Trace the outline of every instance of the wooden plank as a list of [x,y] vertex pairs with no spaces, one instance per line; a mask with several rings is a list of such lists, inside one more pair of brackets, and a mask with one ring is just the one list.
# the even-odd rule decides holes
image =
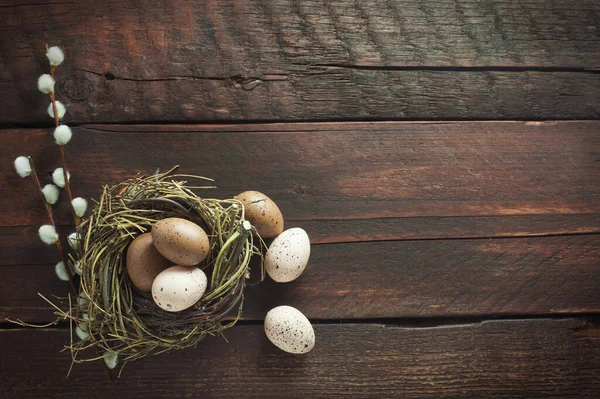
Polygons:
[[36,91],[34,81],[44,69],[43,44],[62,44],[69,57],[59,73],[58,94],[68,107],[68,123],[213,120],[299,120],[363,118],[452,119],[549,119],[598,118],[600,110],[595,97],[600,85],[593,70],[600,67],[600,31],[597,20],[600,4],[592,0],[569,2],[550,0],[475,2],[467,0],[376,0],[323,2],[318,0],[220,2],[212,0],[178,1],[141,7],[134,1],[31,2],[23,5],[13,0],[3,0],[0,42],[0,107],[3,111],[0,123],[46,123],[44,100]]
[[[68,108],[65,120],[68,124],[96,123],[171,122],[249,120],[289,121],[306,120],[439,120],[498,119],[502,120],[599,119],[600,107],[596,95],[600,90],[600,80],[597,73],[517,71],[507,72],[481,71],[428,71],[366,70],[350,68],[305,66],[302,70],[273,78],[261,75],[256,79],[243,79],[250,82],[260,81],[251,91],[231,82],[229,78],[208,79],[159,77],[145,80],[130,78],[107,80],[101,75],[79,71],[67,71],[59,81],[58,95]],[[12,101],[2,100],[5,111],[1,122],[7,124],[49,123],[46,111],[48,101],[39,92],[20,86],[18,90],[6,89]],[[71,99],[87,91],[91,94],[83,101]],[[36,77],[28,77],[27,84],[32,87]]]
[[[567,236],[519,238],[403,241],[315,245],[311,249],[311,257],[305,273],[297,280],[288,284],[276,284],[268,279],[260,285],[247,288],[243,316],[246,320],[262,320],[269,308],[285,303],[297,307],[312,319],[332,319],[504,315],[530,315],[556,313],[579,313],[600,312],[600,263],[600,234]],[[40,322],[53,320],[51,309],[37,294],[65,296],[69,290],[67,284],[56,279],[52,265],[1,266],[5,284],[0,302],[0,320],[6,317]]]
[[[346,220],[384,218],[521,215],[575,215],[600,213],[600,164],[597,159],[600,148],[599,121],[530,123],[512,122],[412,123],[358,123],[243,125],[201,125],[93,126],[77,128],[67,150],[75,195],[97,198],[103,184],[113,185],[140,172],[152,173],[158,168],[165,170],[179,163],[182,172],[204,175],[215,178],[218,189],[206,191],[204,195],[227,198],[247,189],[259,189],[275,200],[289,222],[304,220]],[[0,226],[36,226],[45,222],[45,215],[30,181],[24,181],[15,174],[10,163],[2,163],[0,179],[6,200],[0,204]],[[51,138],[50,129],[8,129],[0,136],[3,159],[12,159],[18,155],[29,154],[36,160],[42,179],[59,164],[56,146]],[[56,211],[59,223],[68,224],[69,214],[64,199]]]
[[141,392],[152,392],[152,397],[163,398],[186,397],[305,398],[309,397],[380,398],[475,398],[486,397],[523,398],[594,397],[600,389],[600,330],[597,324],[579,319],[488,321],[483,323],[432,328],[410,328],[381,325],[315,325],[316,348],[307,355],[297,356],[285,354],[268,342],[261,326],[237,326],[226,334],[230,344],[213,336],[194,348],[149,358],[127,365],[120,380],[109,384],[101,367],[96,364],[77,365],[69,379],[64,379],[70,363],[69,353],[58,353],[68,341],[68,332],[61,330],[24,330],[0,331],[0,341],[2,378],[0,384],[4,397],[61,397],[68,392],[71,396],[108,397],[119,391],[119,397],[139,397]]
[[[384,218],[332,220],[289,220],[290,226],[303,228],[309,235],[312,245],[342,243],[405,240],[422,240],[460,238],[486,238],[535,237],[600,233],[600,214],[573,215],[526,215],[504,216]],[[26,227],[0,227],[0,246],[3,250],[0,266],[29,264],[28,265],[50,264],[56,260],[56,248],[43,245],[39,239],[37,225]],[[67,226],[59,226],[59,233],[64,236],[72,232],[74,228]]]
[[[81,1],[75,6],[69,3],[35,1],[22,5],[13,0],[2,0],[6,17],[1,25],[21,46],[6,46],[6,54],[33,55],[37,44],[46,40],[52,42],[73,43],[75,52],[88,56],[86,62],[104,66],[118,62],[124,70],[131,71],[143,66],[152,67],[144,73],[148,75],[158,67],[170,67],[169,73],[192,71],[191,61],[201,59],[203,63],[195,65],[196,70],[235,70],[246,63],[246,69],[277,66],[291,61],[309,63],[341,63],[352,61],[360,65],[413,66],[507,66],[584,67],[597,66],[599,37],[596,16],[600,9],[597,2],[589,0],[569,4],[558,0],[532,0],[525,2],[496,1],[483,4],[463,0],[415,1],[342,0],[330,3],[308,0],[295,4],[287,0],[277,0],[266,3],[255,0],[244,2],[193,1],[155,4],[151,7],[138,7],[134,1]],[[107,12],[97,13],[98,6]]]

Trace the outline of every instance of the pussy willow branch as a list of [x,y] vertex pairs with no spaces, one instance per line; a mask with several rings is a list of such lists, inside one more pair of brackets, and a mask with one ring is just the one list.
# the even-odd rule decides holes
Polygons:
[[[80,219],[75,212],[72,204],[73,198],[68,177],[68,171],[66,166],[66,162],[64,145],[60,145],[60,150],[62,165],[63,173],[65,184],[65,191],[66,191],[76,228],[80,223]],[[60,125],[60,121],[59,116],[57,110],[55,93],[54,89],[49,95],[53,110],[55,122],[55,127],[58,127]],[[56,66],[51,65],[51,75],[54,80],[55,77]],[[46,51],[48,51],[48,46],[46,43]]]
[[[53,217],[51,205],[47,202],[43,193],[42,189],[35,167],[32,157],[28,157],[30,163],[31,169],[31,174],[35,182],[40,193],[50,222],[52,226],[56,229],[55,221]],[[74,296],[78,295],[66,258],[60,239],[58,239],[55,244],[67,271],[69,282],[70,287]]]
[[78,227],[81,221],[80,217],[76,214],[72,204],[73,198],[71,191],[70,184],[68,180],[68,174],[67,170],[64,145],[60,145],[61,160],[62,162],[63,174],[65,181],[65,189],[67,193],[70,203],[70,205],[75,223],[75,227]]
[[[63,173],[65,184],[65,188],[69,201],[69,205],[71,209],[76,228],[81,223],[81,219],[76,214],[72,204],[73,198],[70,186],[66,161],[64,145],[60,145],[60,150]],[[57,245],[67,269],[70,285],[75,297],[78,295],[70,272],[66,262],[62,246],[58,240]],[[52,105],[56,127],[60,126],[60,121],[57,110],[55,93],[54,89],[50,94],[50,98]],[[105,362],[101,362],[105,371],[109,381],[113,382],[114,378],[112,374],[112,370],[107,366]],[[44,197],[44,202],[47,207],[52,224],[54,225],[50,206],[46,202]],[[55,79],[56,66],[51,65],[50,73],[52,78]],[[36,180],[39,188],[39,181],[36,174]],[[32,171],[35,176],[35,171],[32,164]],[[46,51],[48,51],[48,44],[45,45]]]

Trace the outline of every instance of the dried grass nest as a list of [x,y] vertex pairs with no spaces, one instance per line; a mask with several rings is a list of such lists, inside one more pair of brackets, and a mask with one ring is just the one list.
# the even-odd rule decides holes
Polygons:
[[[71,343],[67,348],[71,350],[73,363],[102,359],[108,353],[118,355],[122,367],[128,362],[152,354],[194,346],[207,335],[218,335],[235,324],[241,314],[245,288],[250,278],[249,261],[254,254],[260,257],[260,282],[264,276],[262,251],[264,244],[256,232],[250,230],[249,223],[245,223],[243,203],[235,199],[208,199],[197,196],[191,189],[213,187],[209,186],[187,186],[185,179],[211,180],[198,176],[176,174],[174,169],[162,174],[139,176],[112,187],[106,187],[88,219],[77,228],[78,239],[73,264],[80,275],[79,297],[75,300],[69,297],[67,311],[58,311],[62,316],[71,320]],[[178,217],[190,220],[201,226],[210,238],[211,248],[208,257],[199,266],[208,277],[208,287],[200,301],[187,310],[172,313],[163,310],[156,305],[150,295],[139,291],[130,282],[125,265],[126,251],[130,242],[139,235],[149,231],[153,223],[166,217]],[[79,340],[74,337],[74,332],[79,336],[85,339]],[[96,353],[87,351],[96,348]]]

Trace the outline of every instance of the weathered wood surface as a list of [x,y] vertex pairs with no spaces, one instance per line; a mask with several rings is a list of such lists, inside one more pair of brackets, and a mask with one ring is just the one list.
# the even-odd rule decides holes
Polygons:
[[[425,123],[356,123],[233,125],[214,126],[208,125],[89,126],[75,129],[75,136],[68,146],[67,157],[73,175],[72,182],[75,195],[98,198],[103,184],[113,185],[139,172],[152,173],[158,168],[165,170],[179,163],[182,172],[213,177],[218,188],[205,191],[207,196],[227,198],[247,189],[260,189],[278,203],[288,221],[307,221],[419,217],[598,214],[600,210],[599,156],[600,148],[599,122],[573,122],[537,123],[503,122]],[[33,186],[15,175],[10,162],[4,162],[0,179],[5,200],[0,205],[0,226],[35,226],[45,222],[45,215]],[[58,150],[52,139],[50,129],[8,129],[2,133],[2,159],[11,160],[17,155],[26,154],[33,156],[42,175],[58,167]],[[62,224],[68,223],[69,213],[63,200],[57,216]]]
[[139,7],[136,1],[20,2],[2,1],[0,53],[1,124],[36,124],[48,122],[44,112],[46,100],[35,89],[35,79],[46,68],[42,49],[45,43],[64,46],[68,59],[59,70],[58,93],[69,109],[66,119],[68,123],[168,121],[246,120],[439,119],[590,119],[600,117],[597,94],[600,89],[600,3],[593,0],[566,2],[558,0],[505,1],[421,0],[260,1],[194,1],[154,2],[150,7]]
[[[308,274],[296,283],[279,287],[269,282],[248,292],[244,318],[260,320],[275,301],[294,301],[312,318],[351,318],[596,312],[600,303],[598,272],[600,217],[599,122],[466,122],[462,123],[332,123],[310,124],[127,126],[100,125],[77,128],[68,153],[76,196],[98,197],[102,184],[113,184],[138,172],[151,172],[180,163],[182,172],[214,176],[219,188],[206,191],[206,195],[227,198],[242,190],[260,188],[280,205],[288,225],[306,228],[315,245]],[[36,293],[63,295],[66,289],[52,276],[57,254],[37,240],[36,228],[46,220],[33,186],[15,175],[10,164],[3,164],[2,184],[6,195],[0,214],[3,274],[29,282],[25,288],[19,283],[0,302],[2,316],[30,320],[51,320],[51,311]],[[56,167],[56,148],[47,129],[5,130],[2,151],[8,159],[27,151],[36,159],[42,175]],[[58,209],[58,219],[66,224],[69,214],[64,205]]]
[[600,389],[600,330],[597,324],[577,319],[541,320],[490,321],[481,323],[428,328],[408,328],[391,325],[315,325],[316,347],[308,356],[285,355],[266,340],[261,326],[238,326],[227,333],[228,343],[219,338],[209,338],[196,348],[162,355],[126,366],[121,379],[110,385],[98,364],[77,365],[69,379],[64,379],[70,363],[69,353],[57,353],[68,341],[68,330],[17,330],[0,332],[1,370],[0,389],[4,398],[94,397],[131,397],[150,396],[160,398],[196,397],[211,398],[340,398],[370,397],[385,398],[478,398],[483,397],[520,398],[574,398],[595,397]]
[[[285,304],[296,307],[312,319],[330,319],[505,315],[529,315],[553,313],[579,313],[600,312],[600,234],[567,236],[522,238],[403,241],[317,245],[312,248],[310,262],[301,278],[289,284],[275,284],[267,277],[264,283],[247,289],[243,317],[252,320],[261,320],[272,307]],[[8,318],[32,321],[51,321],[55,319],[50,306],[36,294],[66,296],[68,285],[58,280],[54,273],[54,264],[0,266],[0,272],[7,283],[0,298],[0,319]]]
[[[310,233],[311,245],[361,242],[453,239],[478,238],[490,239],[497,238],[538,237],[600,233],[600,213],[565,215],[556,214],[546,215],[481,216],[463,217],[433,217],[383,218],[331,220],[288,220],[289,226],[300,227]],[[13,265],[22,265],[25,259],[29,265],[49,264],[56,260],[55,248],[41,245],[38,235],[38,225],[27,227],[0,227],[0,247],[3,251],[0,266]],[[66,235],[72,232],[74,228],[67,226],[59,226],[59,233]]]
[[[306,273],[292,284],[265,283],[247,289],[242,323],[226,334],[230,344],[214,337],[191,349],[128,365],[121,380],[109,385],[98,364],[77,366],[71,379],[64,380],[70,357],[59,351],[69,338],[67,329],[17,329],[10,323],[0,325],[0,397],[255,397],[259,398],[376,397],[439,398],[464,397],[596,397],[600,389],[600,233],[600,121],[530,122],[536,120],[598,119],[600,115],[600,2],[593,1],[528,0],[524,1],[420,0],[184,1],[140,3],[136,1],[0,1],[0,127],[0,173],[0,261],[0,317],[39,322],[54,320],[51,309],[37,294],[65,296],[68,287],[54,276],[55,252],[38,242],[36,230],[46,219],[32,185],[13,174],[12,160],[21,153],[34,156],[44,183],[59,161],[49,129],[12,129],[52,125],[45,113],[47,100],[36,90],[35,79],[47,69],[43,45],[62,45],[68,58],[58,71],[57,93],[68,109],[65,122],[78,127],[67,151],[75,194],[95,199],[104,184],[112,185],[138,172],[151,173],[180,163],[182,172],[213,176],[218,186],[205,194],[223,198],[249,188],[264,191],[281,206],[288,227],[305,227],[314,245]],[[287,356],[267,342],[261,323],[268,309],[281,304],[296,306],[314,322],[318,346],[306,356]],[[529,122],[368,123],[364,120],[442,120],[503,119]],[[192,124],[201,121],[341,121],[345,123]],[[68,233],[69,212],[63,200],[56,213],[62,232]],[[164,126],[156,122],[189,123]],[[525,320],[485,320],[499,317]]]

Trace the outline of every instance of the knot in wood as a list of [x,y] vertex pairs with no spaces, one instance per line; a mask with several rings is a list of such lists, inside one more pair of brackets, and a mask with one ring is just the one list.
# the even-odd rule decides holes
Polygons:
[[230,77],[226,79],[228,83],[232,86],[236,88],[240,88],[244,90],[249,91],[253,90],[262,84],[262,80],[258,78],[254,77],[245,77],[240,75],[236,75]]
[[78,75],[73,75],[66,78],[60,83],[59,88],[62,94],[63,94],[72,102],[82,102],[90,98],[94,90],[92,84],[89,80],[82,76]]

